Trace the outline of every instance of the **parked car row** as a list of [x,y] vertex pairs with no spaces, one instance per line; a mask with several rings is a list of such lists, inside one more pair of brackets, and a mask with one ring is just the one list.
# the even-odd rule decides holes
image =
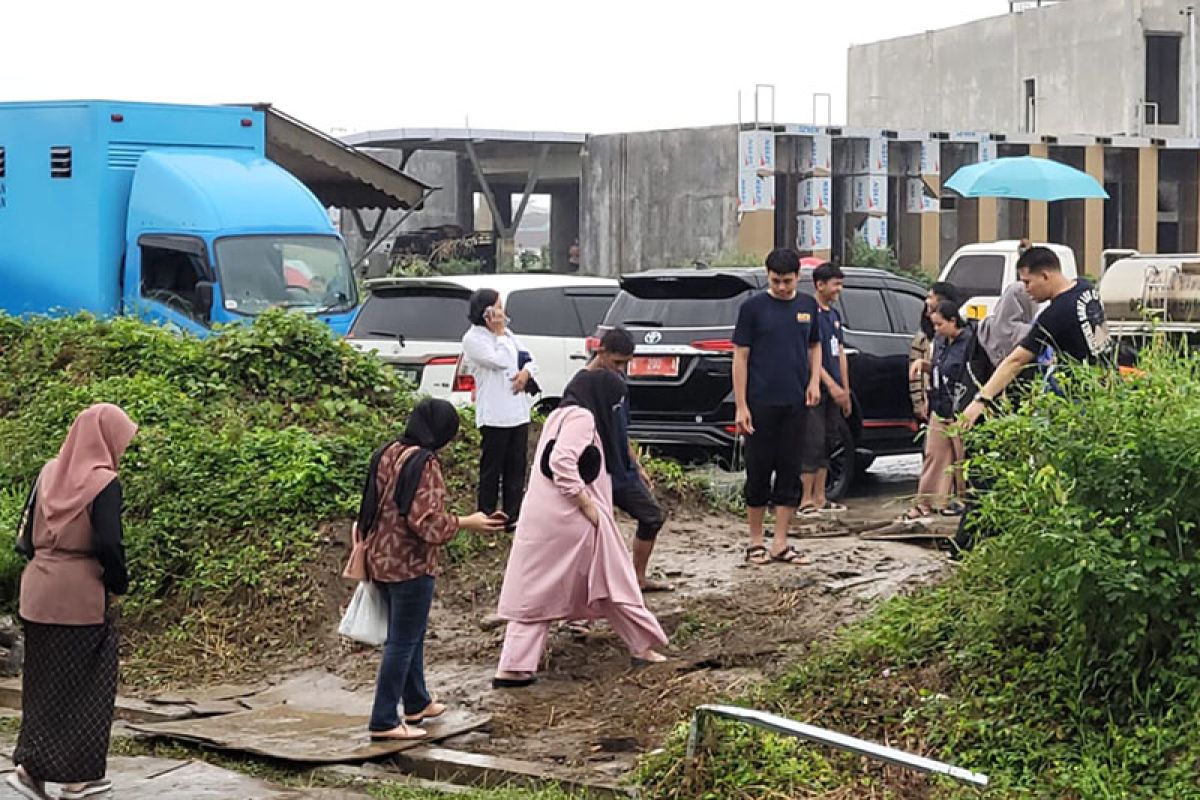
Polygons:
[[[616,280],[556,275],[479,275],[432,278],[387,278],[367,282],[369,295],[351,329],[348,338],[357,349],[373,352],[409,377],[421,392],[468,404],[474,381],[462,363],[460,342],[467,329],[467,300],[476,288],[491,287],[500,293],[518,336],[540,365],[541,404],[552,408],[570,377],[585,364],[600,335],[614,325],[628,328],[638,345],[629,369],[632,435],[642,442],[679,455],[738,460],[732,380],[732,333],[741,303],[767,283],[762,269],[697,269],[636,272]],[[838,308],[844,322],[855,410],[831,455],[830,494],[840,497],[877,456],[918,451],[907,386],[907,359],[910,340],[917,328],[925,290],[915,282],[878,270],[849,268]],[[811,269],[802,271],[801,288],[811,293]]]
[[586,338],[597,329],[618,291],[618,282],[612,279],[534,274],[495,274],[416,278],[382,278],[366,282],[369,294],[347,337],[351,344],[361,350],[375,353],[415,384],[422,393],[464,404],[470,403],[474,380],[461,362],[461,339],[470,326],[467,318],[468,300],[475,289],[492,288],[500,294],[517,335],[539,365],[540,402],[553,408],[569,378],[587,362]]
[[[631,434],[643,442],[683,453],[699,451],[730,457],[737,454],[734,399],[732,389],[733,331],[741,303],[755,292],[766,288],[766,273],[760,269],[731,270],[663,270],[624,275],[621,290],[600,329],[625,326],[638,344],[629,371]],[[881,270],[846,268],[845,289],[836,305],[844,324],[855,411],[840,431],[839,444],[831,453],[829,494],[843,496],[859,472],[865,471],[877,456],[916,452],[915,427],[907,386],[908,350],[918,325],[925,292],[919,284]],[[804,269],[800,281],[801,290],[812,294],[811,269]]]

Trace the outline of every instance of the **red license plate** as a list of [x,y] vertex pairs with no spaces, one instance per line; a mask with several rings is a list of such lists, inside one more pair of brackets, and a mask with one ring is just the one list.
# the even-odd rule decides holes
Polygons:
[[630,377],[654,377],[671,378],[678,377],[679,371],[679,356],[643,356],[633,358],[629,364],[628,373]]

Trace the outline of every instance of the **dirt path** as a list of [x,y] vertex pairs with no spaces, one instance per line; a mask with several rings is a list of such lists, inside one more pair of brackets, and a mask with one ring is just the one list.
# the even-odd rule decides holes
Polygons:
[[[581,776],[610,777],[631,768],[637,753],[653,747],[694,705],[726,697],[786,666],[789,652],[832,634],[837,628],[867,612],[877,600],[937,578],[946,568],[946,556],[936,550],[907,543],[864,541],[853,535],[795,538],[793,543],[813,561],[810,567],[745,565],[745,522],[733,516],[675,512],[661,536],[652,564],[677,586],[676,592],[650,595],[647,601],[671,637],[671,663],[639,670],[631,669],[627,653],[607,625],[599,622],[588,636],[575,636],[561,626],[553,631],[539,684],[525,690],[494,691],[489,687],[503,632],[493,613],[505,553],[495,552],[441,579],[426,650],[429,686],[446,700],[493,716],[491,734],[473,734],[449,746],[534,761],[548,761],[578,769]],[[850,499],[846,525],[893,517],[902,507],[900,497],[913,491],[912,463],[902,462],[868,484],[865,495]],[[373,682],[379,658],[375,651],[358,650],[335,660],[335,671],[365,688]],[[828,525],[824,533],[834,533],[838,526]]]

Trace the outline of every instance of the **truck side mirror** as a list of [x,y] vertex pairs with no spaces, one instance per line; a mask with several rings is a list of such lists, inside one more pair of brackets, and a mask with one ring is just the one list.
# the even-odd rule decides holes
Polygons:
[[210,315],[213,307],[214,299],[214,283],[209,281],[198,281],[195,286],[195,294],[197,310],[201,316],[207,319]]

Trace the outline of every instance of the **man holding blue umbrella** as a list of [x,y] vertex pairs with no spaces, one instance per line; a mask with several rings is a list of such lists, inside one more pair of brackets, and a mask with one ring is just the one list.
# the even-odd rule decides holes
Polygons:
[[1036,318],[1028,335],[1004,360],[964,412],[964,422],[969,429],[1026,366],[1036,361],[1045,370],[1048,380],[1054,385],[1053,369],[1064,360],[1086,363],[1103,363],[1110,359],[1113,350],[1102,305],[1096,288],[1086,279],[1072,280],[1063,275],[1060,262],[1053,250],[1045,247],[1032,247],[1021,256],[1017,264],[1018,276],[1035,303],[1050,302]]

